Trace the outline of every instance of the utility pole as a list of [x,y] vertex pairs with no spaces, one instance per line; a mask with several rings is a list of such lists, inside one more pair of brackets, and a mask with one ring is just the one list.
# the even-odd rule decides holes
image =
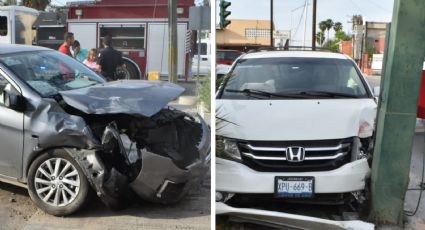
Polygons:
[[168,0],[168,19],[169,41],[169,47],[168,66],[169,82],[176,83],[177,83],[177,55],[178,51],[177,42],[177,0]]
[[274,15],[273,8],[274,8],[273,5],[274,0],[270,0],[270,46],[273,47],[274,47],[273,32],[273,26],[274,22],[273,17],[274,19],[273,13]]
[[316,18],[317,4],[317,0],[313,0],[313,6],[312,23],[312,48],[314,52],[316,49]]
[[370,219],[379,224],[392,224],[402,227],[405,214],[404,209],[404,200],[409,180],[412,147],[416,123],[419,90],[421,83],[421,77],[425,46],[423,40],[425,33],[423,26],[425,22],[425,1],[419,0],[395,0],[391,28],[387,36],[386,46],[381,83],[381,92],[378,111],[375,147],[373,155],[371,190],[372,199]]

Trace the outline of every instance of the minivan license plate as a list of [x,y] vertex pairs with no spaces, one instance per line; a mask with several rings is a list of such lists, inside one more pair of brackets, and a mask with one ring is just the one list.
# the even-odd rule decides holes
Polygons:
[[275,177],[275,196],[279,197],[296,198],[304,198],[313,197],[314,193],[314,178],[312,177]]

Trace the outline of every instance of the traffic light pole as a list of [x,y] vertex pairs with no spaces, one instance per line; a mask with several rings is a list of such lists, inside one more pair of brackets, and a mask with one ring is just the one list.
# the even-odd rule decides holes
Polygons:
[[395,0],[394,5],[393,18],[389,35],[387,39],[384,61],[384,72],[381,81],[381,92],[377,122],[375,146],[373,157],[371,189],[372,200],[370,217],[376,224],[389,224],[402,226],[404,214],[404,200],[408,184],[411,160],[411,154],[416,122],[416,115],[422,68],[425,54],[425,44],[423,40],[425,33],[423,26],[425,22],[425,0]]
[[274,7],[273,8],[274,3],[273,5],[274,0],[270,0],[270,46],[273,47],[274,47],[273,33],[274,15],[273,9]]
[[219,6],[220,10],[219,17],[220,15],[220,21],[219,26],[220,24],[220,29],[224,29],[232,22],[228,20],[227,21],[227,17],[232,13],[229,11],[227,11],[227,9],[231,4],[232,3],[224,0],[220,0]]

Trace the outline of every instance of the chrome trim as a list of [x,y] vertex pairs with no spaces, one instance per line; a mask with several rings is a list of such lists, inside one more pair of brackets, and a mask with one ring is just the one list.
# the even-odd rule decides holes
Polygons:
[[252,150],[257,151],[284,151],[286,152],[287,147],[256,147],[249,144],[240,144]]
[[242,152],[242,154],[250,158],[258,160],[286,160],[286,157],[285,156],[281,157],[273,157],[261,156],[257,156],[253,154],[244,152]]
[[305,160],[331,160],[336,159],[347,154],[347,152],[341,152],[339,153],[338,153],[332,156],[328,156],[314,157],[305,157]]
[[[257,160],[286,160],[286,158],[285,156],[279,157],[258,156],[251,153],[242,152],[243,155],[250,158]],[[308,157],[306,156],[304,160],[330,160],[338,158],[347,154],[347,152],[340,152],[332,156],[324,156],[316,157],[312,156]]]
[[344,148],[350,145],[350,143],[345,143],[343,144],[339,144],[338,146],[330,147],[313,147],[305,148],[306,151],[329,151],[338,150],[342,148]]
[[[307,147],[306,146],[305,151],[331,151],[338,150],[342,148],[346,147],[350,145],[350,143],[345,143],[343,144],[339,144],[338,146],[328,147]],[[284,151],[286,152],[287,147],[256,147],[249,144],[239,144],[246,147],[254,151]]]

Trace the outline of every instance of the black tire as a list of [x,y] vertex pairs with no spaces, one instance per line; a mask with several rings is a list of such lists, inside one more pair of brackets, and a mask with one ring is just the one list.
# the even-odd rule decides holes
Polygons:
[[138,69],[133,63],[129,61],[124,59],[124,62],[126,66],[126,68],[129,73],[129,79],[134,79],[139,80],[142,78],[140,77],[141,73],[139,73]]
[[[69,215],[77,211],[82,208],[89,198],[91,192],[89,183],[87,179],[82,170],[78,164],[64,149],[59,149],[50,151],[39,156],[33,161],[29,169],[28,178],[28,191],[31,198],[38,208],[49,214],[56,216],[64,216]],[[38,170],[41,165],[50,159],[54,158],[64,159],[63,163],[67,162],[71,163],[71,164],[78,173],[79,181],[80,185],[78,190],[79,191],[75,193],[76,195],[70,203],[62,206],[55,206],[48,203],[42,200],[36,191],[36,186],[35,178]],[[50,185],[45,187],[50,189]]]

